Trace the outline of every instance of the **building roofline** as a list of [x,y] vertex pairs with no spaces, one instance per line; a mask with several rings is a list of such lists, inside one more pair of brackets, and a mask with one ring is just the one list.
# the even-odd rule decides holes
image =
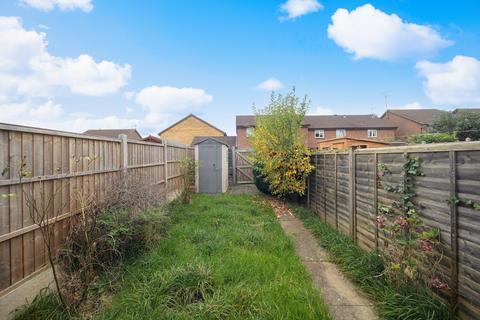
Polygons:
[[192,117],[217,130],[222,133],[223,133],[224,136],[227,136],[226,132],[222,130],[202,119],[192,113],[190,113],[190,114],[182,118],[163,130],[159,132],[159,136],[166,131],[170,129],[176,125],[186,120],[187,118]]
[[[426,123],[424,123],[411,118],[397,112],[398,111],[407,110],[409,109],[387,109],[384,113],[380,118],[383,118],[386,114],[389,111],[398,116],[403,118],[414,122],[423,125],[429,125]],[[427,110],[444,111],[442,110],[433,108],[429,108],[427,109],[417,109],[420,110]],[[447,112],[446,110],[445,112]]]
[[[117,128],[113,129],[89,129],[83,132],[82,134],[87,135],[93,135],[86,132],[91,131],[126,131],[134,131],[140,138],[140,140],[143,139],[142,135],[140,134],[136,128],[128,128],[126,129]],[[94,134],[93,136],[95,136]]]

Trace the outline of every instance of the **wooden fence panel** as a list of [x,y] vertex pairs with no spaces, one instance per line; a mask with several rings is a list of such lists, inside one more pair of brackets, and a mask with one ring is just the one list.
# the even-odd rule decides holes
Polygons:
[[326,219],[327,223],[337,229],[336,208],[336,166],[335,162],[336,156],[335,154],[330,154],[325,158],[324,169],[325,191],[325,207]]
[[376,219],[375,192],[376,187],[375,178],[375,159],[374,155],[366,154],[368,155],[356,155],[356,175],[355,179],[356,187],[355,191],[356,221],[356,239],[361,247],[368,250],[376,248],[376,234],[375,217]]
[[[31,218],[32,210],[28,200],[33,198],[37,206],[44,209],[54,230],[54,245],[57,249],[68,232],[69,220],[81,208],[77,198],[78,194],[86,195],[96,193],[100,201],[103,200],[109,187],[118,181],[124,169],[141,178],[146,184],[156,185],[164,194],[166,181],[165,170],[164,145],[139,141],[128,141],[126,150],[127,168],[122,167],[122,140],[87,136],[78,134],[3,124],[0,124],[0,296],[47,267],[46,251],[41,232]],[[193,157],[193,148],[184,146],[168,145],[168,177],[169,192],[175,192],[180,186],[180,160],[188,154]]]
[[336,205],[337,225],[339,230],[347,234],[349,233],[351,227],[350,210],[350,177],[349,158],[348,154],[337,154],[336,167]]
[[480,151],[463,151],[457,153],[456,161],[457,187],[457,197],[462,200],[458,208],[458,237],[457,241],[458,245],[458,299],[460,316],[465,319],[472,318],[479,318],[480,312],[480,215],[479,211],[472,208],[465,204],[464,200],[471,200],[480,204]]
[[[439,228],[441,245],[440,249],[444,255],[439,270],[440,274],[449,284],[451,290],[439,295],[453,307],[457,306],[458,314],[461,319],[480,319],[480,153],[480,142],[460,143],[357,150],[349,154],[337,153],[320,153],[313,155],[311,163],[316,167],[309,179],[308,190],[309,205],[318,216],[333,227],[350,236],[363,248],[369,250],[378,249],[382,250],[385,236],[378,228],[375,220],[382,206],[391,206],[394,201],[398,200],[398,194],[386,191],[385,188],[399,186],[404,178],[403,167],[407,156],[420,158],[423,176],[415,177],[415,197],[413,201],[420,207],[420,216],[427,226]],[[353,173],[353,183],[349,183],[348,175]],[[347,204],[353,200],[353,208],[348,208]],[[352,235],[350,221],[354,222]]]
[[248,184],[254,182],[253,171],[253,164],[250,158],[251,154],[252,154],[253,150],[249,149],[235,149],[234,153],[235,161],[234,159],[235,166],[233,169],[233,173],[235,176],[233,180],[239,184]]

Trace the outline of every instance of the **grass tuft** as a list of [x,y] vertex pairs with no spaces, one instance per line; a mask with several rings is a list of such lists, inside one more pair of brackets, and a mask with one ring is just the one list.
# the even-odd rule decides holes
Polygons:
[[58,296],[52,289],[46,288],[41,290],[39,294],[34,298],[31,303],[25,305],[16,311],[14,315],[14,319],[17,320],[21,319],[26,320],[43,319],[60,320],[69,319],[68,313],[64,310],[62,305],[59,300]]
[[171,228],[159,246],[127,268],[127,275],[119,291],[113,298],[111,306],[100,315],[99,319],[330,319],[328,312],[306,271],[295,254],[293,244],[280,227],[271,208],[252,196],[240,195],[222,195],[212,196],[196,194],[189,205],[175,203],[170,206]]
[[359,286],[374,302],[381,319],[412,320],[418,320],[422,319],[431,320],[439,319],[446,320],[454,318],[447,306],[435,297],[425,288],[418,293],[407,284],[401,288],[397,288],[383,276],[384,265],[381,257],[377,251],[366,252],[354,243],[351,239],[337,231],[319,219],[311,210],[301,207],[293,207],[294,213],[314,235],[318,240],[319,244],[329,252],[330,259],[337,264],[345,275]]

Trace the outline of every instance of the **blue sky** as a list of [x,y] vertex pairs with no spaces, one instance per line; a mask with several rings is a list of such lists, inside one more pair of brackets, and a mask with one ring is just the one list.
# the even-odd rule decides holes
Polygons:
[[235,115],[252,113],[252,103],[261,106],[267,104],[271,89],[284,93],[295,85],[298,94],[308,94],[311,100],[310,114],[382,113],[385,109],[384,98],[387,94],[389,107],[404,108],[436,107],[450,110],[455,106],[480,107],[480,3],[476,0],[465,1],[396,0],[380,1],[254,0],[230,1],[204,0],[121,1],[92,0],[5,0],[0,3],[0,122],[17,123],[73,131],[82,131],[88,128],[136,127],[144,134],[156,132],[191,112],[234,135]]

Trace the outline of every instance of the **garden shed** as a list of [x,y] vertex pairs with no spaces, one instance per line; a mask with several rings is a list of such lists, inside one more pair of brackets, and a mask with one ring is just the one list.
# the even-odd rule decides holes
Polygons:
[[228,187],[228,146],[224,141],[210,137],[195,142],[195,158],[199,163],[196,173],[196,180],[197,192],[214,194],[226,192]]

